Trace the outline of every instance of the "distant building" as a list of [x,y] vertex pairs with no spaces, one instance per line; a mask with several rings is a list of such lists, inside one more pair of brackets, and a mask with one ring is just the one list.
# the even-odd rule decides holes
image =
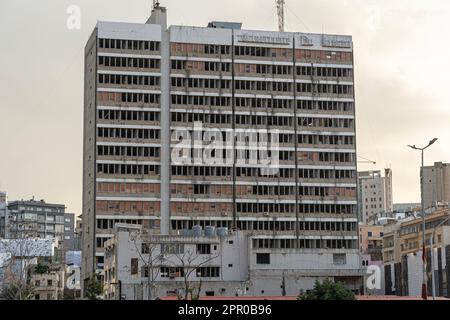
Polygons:
[[0,292],[4,285],[14,281],[27,281],[31,268],[40,262],[44,262],[48,263],[53,262],[57,253],[58,241],[57,239],[48,239],[29,238],[25,239],[4,239],[0,240]]
[[[409,216],[396,224],[386,226],[383,235],[383,254],[386,294],[408,295],[412,296],[415,295],[420,296],[421,292],[422,278],[422,217]],[[426,215],[426,261],[428,274],[427,278],[428,282],[427,286],[429,295],[431,295],[431,258],[429,240],[435,229],[435,236],[433,240],[434,246],[434,270],[436,282],[436,295],[450,297],[450,255],[450,222],[448,221],[438,228],[436,227],[450,216],[450,208],[440,208]]]
[[423,200],[425,208],[434,207],[440,204],[450,204],[450,163],[445,164],[441,162],[437,162],[432,166],[425,166],[423,169],[423,183],[424,181],[423,190]]
[[391,212],[393,211],[392,173],[392,169],[385,169],[385,176],[383,177],[380,171],[370,171],[358,172],[358,202],[359,211],[358,209],[359,218],[362,223],[367,224],[373,219],[373,217],[380,213]]
[[382,248],[383,234],[384,228],[381,226],[365,225],[361,224],[359,227],[360,231],[359,230],[360,242],[360,250],[363,255],[368,255],[371,257],[371,261],[382,261]]
[[62,299],[63,295],[64,287],[65,274],[64,270],[54,270],[42,273],[38,273],[34,272],[31,276],[31,282],[34,286],[35,295],[34,296],[34,300],[58,300]]
[[8,203],[8,223],[6,227],[9,238],[15,239],[28,238],[39,238],[43,239],[48,238],[57,238],[60,244],[60,249],[62,249],[64,245],[65,235],[65,205],[59,204],[53,204],[47,203],[43,200],[38,201],[33,199],[25,201],[15,201]]
[[7,194],[4,192],[0,192],[0,239],[2,238],[6,238],[6,234],[7,216],[8,218],[7,211]]
[[78,250],[81,249],[77,247],[77,241],[75,231],[75,214],[71,213],[65,213],[64,216],[64,249],[68,251],[69,250]]
[[393,211],[396,212],[407,213],[416,212],[421,210],[421,204],[420,202],[418,203],[398,203],[393,205]]

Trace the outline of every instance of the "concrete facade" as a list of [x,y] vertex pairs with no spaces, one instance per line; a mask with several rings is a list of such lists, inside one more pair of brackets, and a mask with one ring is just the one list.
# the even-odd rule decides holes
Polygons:
[[7,236],[7,231],[6,226],[8,225],[7,200],[7,194],[4,192],[0,192],[0,238],[6,238]]
[[381,171],[372,171],[358,172],[358,188],[359,210],[359,218],[362,223],[367,224],[374,220],[373,217],[375,217],[379,214],[393,211],[392,175],[392,169],[385,169],[385,174],[383,178]]
[[[141,228],[133,225],[116,224],[115,236],[106,242],[105,271],[105,298],[110,299],[127,299],[134,300],[147,299],[149,286],[153,287],[152,298],[174,295],[184,292],[184,275],[194,285],[198,285],[202,280],[201,295],[232,296],[254,296],[295,295],[313,288],[315,281],[329,278],[343,283],[356,292],[361,292],[362,278],[362,271],[356,271],[360,263],[359,253],[356,249],[350,254],[345,250],[335,250],[334,255],[322,250],[318,256],[316,251],[304,250],[300,255],[297,249],[275,249],[261,248],[258,244],[270,239],[251,236],[242,231],[219,236],[217,232],[198,234],[198,236],[170,236],[154,235],[146,237],[135,236],[141,234]],[[177,248],[177,252],[166,252],[165,247]],[[145,271],[146,266],[154,270],[153,274]],[[205,272],[204,268],[213,268],[215,272]],[[148,243],[149,249],[143,249],[142,243]],[[146,254],[151,251],[151,256]]]
[[436,206],[440,204],[446,205],[450,204],[450,164],[445,164],[441,162],[437,162],[432,166],[425,166],[423,169],[423,177],[424,181],[423,192],[424,193],[423,197],[424,207],[427,208]]
[[6,227],[8,235],[8,238],[14,239],[35,238],[55,238],[59,240],[60,249],[64,248],[64,237],[65,231],[64,227],[65,223],[65,205],[47,203],[43,200],[38,201],[33,199],[26,201],[13,201],[8,203],[8,223]]
[[[319,263],[331,261],[336,251],[347,256],[348,261],[360,261],[353,256],[358,249],[356,186],[356,150],[353,80],[353,44],[350,36],[243,30],[237,24],[213,23],[208,27],[167,26],[166,8],[156,7],[146,24],[99,22],[86,46],[85,67],[83,212],[83,279],[94,272],[104,274],[105,253],[103,244],[112,237],[115,223],[132,223],[163,235],[175,235],[196,225],[222,227],[268,237],[273,250],[296,248],[297,261],[311,259]],[[264,143],[271,146],[265,157],[257,152]],[[214,142],[222,140],[229,143],[221,150]],[[333,268],[338,276],[341,270]],[[355,273],[360,268],[354,264]]]

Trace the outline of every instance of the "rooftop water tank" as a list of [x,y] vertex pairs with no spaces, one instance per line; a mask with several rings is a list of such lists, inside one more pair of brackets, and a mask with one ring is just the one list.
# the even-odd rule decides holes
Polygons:
[[224,227],[220,227],[222,228],[217,228],[217,235],[221,237],[227,236],[228,234],[228,228]]
[[216,235],[215,231],[215,227],[213,226],[206,226],[205,229],[205,236],[208,237],[214,237]]
[[202,227],[199,225],[194,225],[192,229],[192,236],[195,237],[201,237],[202,235]]

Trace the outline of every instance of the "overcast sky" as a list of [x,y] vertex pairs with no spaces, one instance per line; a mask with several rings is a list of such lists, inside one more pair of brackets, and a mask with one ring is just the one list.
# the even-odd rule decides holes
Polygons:
[[[344,34],[353,35],[355,50],[358,155],[376,161],[377,165],[359,164],[359,169],[381,169],[387,166],[393,168],[394,186],[394,202],[417,202],[420,198],[419,175],[420,155],[408,149],[407,144],[424,144],[434,137],[441,139],[426,154],[426,164],[436,161],[450,162],[450,94],[448,77],[450,72],[450,2],[445,0],[344,0],[286,0],[286,31]],[[10,200],[35,198],[67,205],[69,211],[81,214],[82,174],[83,51],[85,43],[98,20],[144,23],[150,14],[151,0],[39,0],[0,0],[0,190],[7,191]],[[162,0],[162,5],[167,6],[169,24],[205,26],[212,20],[239,21],[247,29],[277,30],[275,0]],[[65,26],[69,16],[66,11],[71,4],[81,8],[81,30],[70,30]]]

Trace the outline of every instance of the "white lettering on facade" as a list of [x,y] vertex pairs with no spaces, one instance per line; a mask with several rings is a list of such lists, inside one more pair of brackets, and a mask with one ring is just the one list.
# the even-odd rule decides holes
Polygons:
[[345,48],[351,48],[351,41],[347,40],[339,39],[332,37],[323,37],[322,44],[325,47]]
[[291,39],[288,37],[274,36],[254,35],[248,34],[244,34],[242,35],[238,35],[238,41],[240,42],[261,43],[274,44],[289,45]]

